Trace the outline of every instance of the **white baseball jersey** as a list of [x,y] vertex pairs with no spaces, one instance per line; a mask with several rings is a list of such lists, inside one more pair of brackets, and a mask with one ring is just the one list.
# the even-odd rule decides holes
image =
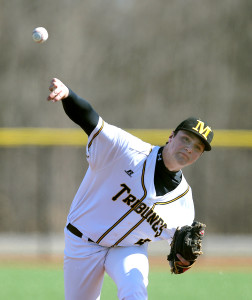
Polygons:
[[154,177],[158,146],[153,146],[122,130],[105,122],[100,118],[97,126],[89,137],[86,152],[89,167],[72,203],[67,221],[71,223],[81,231],[83,235],[91,239],[99,245],[108,247],[115,246],[122,246],[141,245],[145,243],[164,239],[170,241],[177,226],[191,225],[194,218],[194,208],[191,190],[183,175],[181,183],[172,191],[162,196],[156,196]]

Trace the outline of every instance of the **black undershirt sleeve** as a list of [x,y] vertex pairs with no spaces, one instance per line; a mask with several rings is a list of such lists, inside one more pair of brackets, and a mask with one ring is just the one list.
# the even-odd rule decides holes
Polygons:
[[71,120],[77,124],[84,130],[87,135],[90,135],[91,133],[97,125],[98,124],[99,116],[98,114],[87,101],[83,99],[76,94],[70,89],[69,90],[69,96],[61,101],[65,112]]
[[[97,125],[99,120],[99,116],[98,114],[87,101],[83,99],[76,94],[69,88],[69,96],[61,101],[65,112],[71,120],[80,126],[84,130],[87,135],[90,135]],[[160,148],[158,154],[156,164],[154,179],[154,183],[156,191],[156,196],[161,196],[175,189],[179,184],[182,178],[181,171],[177,172],[171,172],[166,168],[162,159],[162,148]]]

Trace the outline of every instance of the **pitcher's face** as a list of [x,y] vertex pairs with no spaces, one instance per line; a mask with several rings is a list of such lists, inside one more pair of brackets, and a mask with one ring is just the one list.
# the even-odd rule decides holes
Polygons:
[[173,131],[171,135],[168,142],[164,148],[163,153],[163,158],[165,163],[171,161],[174,165],[175,169],[179,170],[184,167],[194,163],[201,155],[204,151],[205,146],[201,139],[194,134],[188,131],[183,130],[179,130],[175,136]]

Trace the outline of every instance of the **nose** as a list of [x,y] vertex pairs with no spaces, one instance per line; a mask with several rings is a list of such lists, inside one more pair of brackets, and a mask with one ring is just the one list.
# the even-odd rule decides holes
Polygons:
[[193,152],[192,151],[192,148],[190,147],[186,147],[185,150],[189,153]]

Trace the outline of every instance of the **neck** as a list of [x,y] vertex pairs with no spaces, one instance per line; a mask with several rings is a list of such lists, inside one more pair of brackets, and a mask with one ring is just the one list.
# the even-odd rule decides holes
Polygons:
[[169,171],[173,172],[177,172],[181,169],[177,162],[170,156],[167,150],[167,147],[164,147],[162,153],[163,161],[165,166]]

